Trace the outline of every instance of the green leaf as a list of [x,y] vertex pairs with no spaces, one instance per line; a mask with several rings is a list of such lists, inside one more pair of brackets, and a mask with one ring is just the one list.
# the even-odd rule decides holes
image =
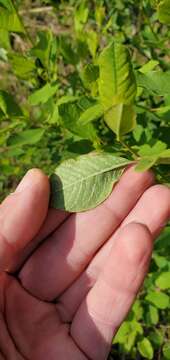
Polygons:
[[165,309],[169,307],[169,296],[164,293],[160,292],[153,291],[151,292],[150,292],[146,295],[145,300],[156,306],[159,309]]
[[13,96],[8,93],[4,91],[0,90],[0,108],[4,114],[4,115],[10,117],[8,118],[22,117],[23,115],[22,111],[18,105],[15,101],[13,97]]
[[99,58],[99,69],[100,73],[99,82],[99,89],[101,100],[105,110],[107,110],[115,105],[122,103],[125,104],[132,104],[135,98],[136,94],[136,83],[135,78],[130,59],[129,53],[126,47],[121,44],[117,43],[113,43],[104,49]]
[[153,359],[154,353],[152,346],[150,342],[147,338],[143,338],[140,342],[138,342],[137,346],[140,353],[144,358],[149,359]]
[[159,63],[158,61],[154,60],[150,60],[140,68],[139,71],[144,74],[148,73],[150,71],[154,70],[154,69]]
[[64,36],[60,36],[60,43],[59,41],[60,46],[60,50],[63,57],[65,61],[69,64],[76,65],[78,62],[78,56],[74,49],[73,50],[72,44],[68,41],[68,37]]
[[170,71],[164,71],[166,72],[160,71],[151,71],[146,74],[144,74],[138,73],[137,78],[137,80],[138,86],[142,87],[154,95],[165,96],[168,94],[170,94]]
[[164,341],[164,334],[162,330],[160,328],[160,330],[155,328],[154,331],[153,330],[150,334],[149,332],[149,339],[154,346],[156,348],[157,348],[161,347]]
[[76,101],[80,98],[77,96],[70,95],[67,95],[63,96],[60,98],[59,99],[57,102],[57,104],[58,106],[62,104],[71,103],[77,102]]
[[3,29],[12,32],[25,33],[25,30],[14,8],[13,11],[14,12],[5,9],[2,7],[0,7],[0,29]]
[[151,305],[149,305],[148,318],[150,324],[156,325],[158,323],[159,319],[159,313],[156,307],[155,307]]
[[49,70],[50,54],[51,56],[52,47],[54,39],[53,40],[53,35],[51,31],[42,31],[38,32],[38,39],[36,45],[30,50],[30,54],[40,60],[42,65]]
[[163,23],[164,24],[170,25],[170,0],[161,0],[163,1],[159,1],[158,8],[158,17],[159,21]]
[[49,99],[55,95],[58,89],[58,84],[51,84],[47,83],[47,84],[40,89],[39,89],[29,96],[29,101],[30,105],[35,106],[37,105],[46,103]]
[[166,342],[168,343],[164,344],[163,349],[163,354],[165,359],[168,360],[170,359],[170,342]]
[[135,170],[141,172],[145,171],[149,169],[154,165],[155,165],[156,161],[157,161],[157,157],[153,157],[155,156],[151,157],[146,157],[140,160],[135,168]]
[[57,208],[72,212],[84,211],[95,207],[105,200],[111,192],[114,184],[120,177],[125,166],[130,163],[129,160],[121,158],[115,157],[111,154],[107,153],[92,153],[80,157],[76,160],[67,160],[57,167],[55,172],[51,177],[51,189],[52,193],[51,202],[51,206]]
[[144,145],[140,147],[139,154],[142,158],[141,159],[137,165],[135,169],[137,170],[135,171],[145,171],[147,170],[157,163],[165,163],[165,164],[170,162],[170,149],[166,149],[167,145],[161,141],[157,141],[154,145],[153,147],[152,147],[147,144]]
[[153,257],[154,261],[159,268],[163,268],[168,265],[168,260],[163,256],[161,256],[155,252],[153,255]]
[[99,118],[103,115],[103,108],[101,104],[96,104],[90,107],[82,113],[78,121],[79,124],[84,125],[88,124],[88,123],[93,121]]
[[158,277],[155,282],[157,287],[158,287],[162,290],[170,289],[170,272],[162,272]]
[[36,69],[35,62],[31,59],[20,54],[13,53],[8,55],[9,59],[11,65],[14,72],[19,78],[26,79],[30,79],[30,78],[32,75],[33,71],[37,70]]
[[133,313],[135,314],[135,318],[138,320],[140,320],[143,316],[143,308],[140,300],[136,300],[132,308]]
[[97,65],[92,64],[88,64],[84,67],[81,77],[83,82],[85,86],[85,87],[90,88],[91,84],[96,82],[99,77],[99,66]]
[[87,6],[86,5],[85,1],[82,1],[80,5],[78,6],[77,7],[75,11],[74,16],[75,31],[79,33],[83,30],[84,26],[88,19],[89,10]]
[[64,127],[74,134],[75,134],[81,137],[81,138],[88,139],[93,141],[97,141],[97,136],[96,131],[92,123],[89,123],[85,125],[80,124],[78,121],[82,113],[94,103],[90,102],[87,98],[83,98],[78,101],[79,102],[73,103],[65,103],[60,105],[59,108],[59,112]]
[[99,38],[97,32],[96,32],[92,30],[91,30],[86,33],[88,47],[91,54],[93,58],[95,58],[97,49],[99,44]]
[[159,155],[166,150],[167,146],[166,144],[161,141],[157,141],[154,145],[153,147],[152,147],[147,144],[144,145],[140,147],[139,154],[141,156],[152,156]]
[[8,146],[16,147],[26,145],[33,145],[39,142],[41,139],[45,131],[45,130],[40,128],[38,129],[33,129],[22,131],[22,133],[19,133],[10,137],[8,141]]
[[106,111],[104,115],[106,123],[110,128],[117,136],[118,140],[120,140],[121,136],[124,135],[135,128],[136,124],[136,114],[132,105],[119,104]]
[[0,0],[0,5],[7,9],[9,11],[13,12],[14,11],[14,7],[11,0]]
[[113,340],[113,344],[117,344],[118,343],[122,345],[126,352],[130,352],[135,344],[135,341],[138,334],[141,335],[143,334],[143,330],[141,324],[135,320],[131,320],[133,321],[126,321],[122,324]]
[[[10,40],[9,32],[7,30],[1,29],[0,30],[0,55],[1,59],[2,59],[7,62],[8,60],[7,56],[5,52],[5,50],[10,50],[11,47]],[[3,55],[2,50],[4,50],[4,54]]]
[[[134,111],[132,106],[134,102],[136,95],[137,88],[136,87],[136,82],[130,59],[129,53],[126,47],[121,44],[117,43],[113,43],[104,49],[99,58],[99,69],[100,73],[99,80],[99,90],[101,102],[106,113],[105,120],[107,124],[116,134],[118,138],[122,135],[132,130],[136,124],[134,119],[135,119]],[[127,110],[130,111],[129,116],[126,113]]]

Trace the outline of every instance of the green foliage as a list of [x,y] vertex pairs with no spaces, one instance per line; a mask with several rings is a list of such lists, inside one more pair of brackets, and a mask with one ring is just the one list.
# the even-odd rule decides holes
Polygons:
[[153,359],[153,356],[154,354],[152,346],[150,342],[147,338],[143,338],[139,343],[138,341],[138,348],[139,352],[144,358],[149,359]]
[[[81,164],[81,154],[89,159],[89,153],[99,152],[110,159],[123,158],[127,161],[137,161],[136,169],[141,172],[153,166],[158,182],[170,185],[170,43],[170,0],[104,0],[84,1],[27,0],[0,0],[0,177],[0,199],[12,191],[27,169],[31,167],[40,167],[49,175],[69,164]],[[169,326],[170,316],[170,305],[169,301],[170,291],[169,279],[170,267],[170,226],[168,225],[164,232],[156,242],[150,270],[140,295],[127,319],[119,330],[115,339],[110,357],[118,359],[170,359],[170,338]],[[101,173],[99,177],[103,182],[108,174],[106,189],[101,181],[94,201],[89,206],[94,206],[105,198],[111,190],[111,186],[122,169]],[[78,185],[76,193],[81,189]],[[59,207],[64,207],[60,202]]]

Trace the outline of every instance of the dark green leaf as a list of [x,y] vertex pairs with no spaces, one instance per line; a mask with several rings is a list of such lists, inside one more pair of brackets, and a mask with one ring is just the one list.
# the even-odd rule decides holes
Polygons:
[[9,146],[18,147],[25,145],[31,145],[35,144],[40,141],[43,135],[45,130],[40,128],[41,129],[34,129],[22,131],[22,133],[17,134],[10,137],[8,143]]

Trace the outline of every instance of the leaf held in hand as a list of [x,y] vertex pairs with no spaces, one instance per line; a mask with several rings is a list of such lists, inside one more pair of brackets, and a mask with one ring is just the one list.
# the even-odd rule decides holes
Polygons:
[[123,170],[131,161],[123,158],[116,157],[108,153],[92,153],[80,157],[76,160],[67,160],[57,167],[55,173],[51,177],[51,189],[52,193],[51,198],[51,206],[71,212],[75,212],[88,210],[95,207],[105,200],[108,197],[112,190],[113,184],[119,179],[122,174]]

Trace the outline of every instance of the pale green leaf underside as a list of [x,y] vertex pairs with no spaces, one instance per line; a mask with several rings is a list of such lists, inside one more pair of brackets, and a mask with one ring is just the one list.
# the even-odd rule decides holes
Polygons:
[[55,172],[51,177],[51,206],[56,208],[65,210],[71,212],[76,212],[85,211],[95,207],[105,200],[108,197],[112,190],[113,185],[120,177],[123,171],[123,168],[131,162],[126,159],[115,157],[111,154],[105,153],[94,154],[94,153],[79,157],[77,160],[67,160],[57,167]]

